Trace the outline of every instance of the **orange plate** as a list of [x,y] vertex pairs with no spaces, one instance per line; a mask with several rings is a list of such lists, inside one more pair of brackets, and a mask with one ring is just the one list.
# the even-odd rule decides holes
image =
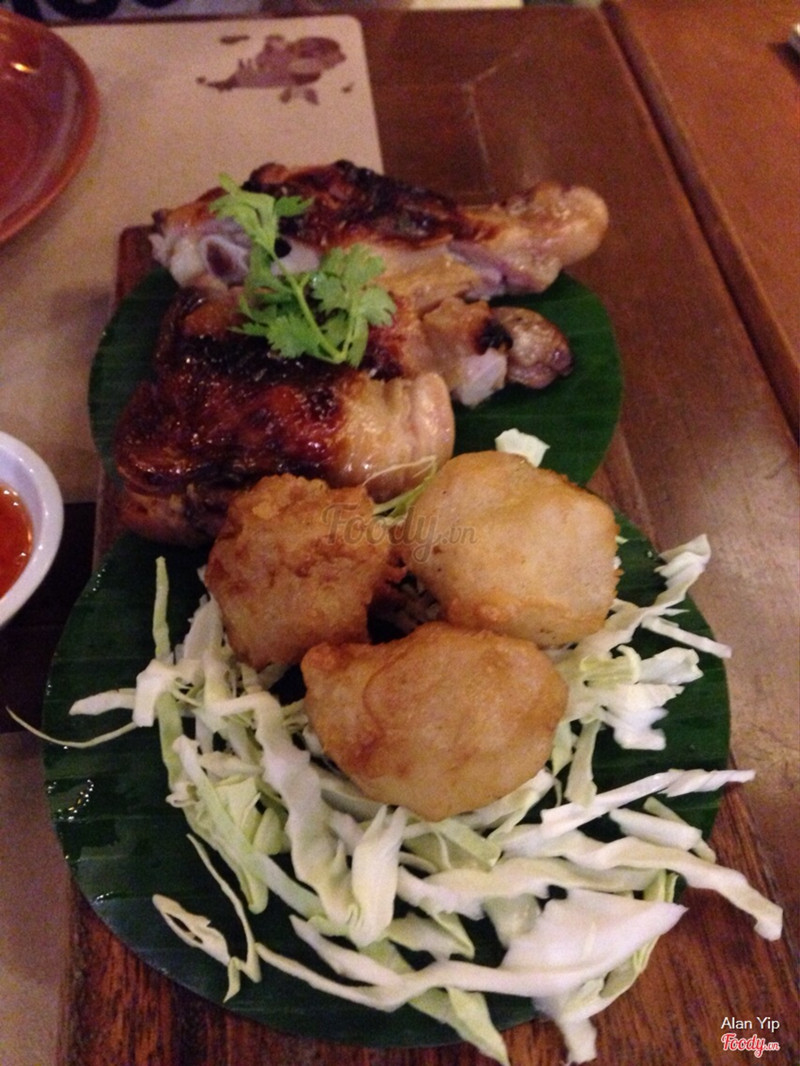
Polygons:
[[9,12],[0,11],[0,146],[0,242],[8,239],[39,214],[65,187],[81,166],[95,137],[99,110],[98,94],[92,74],[82,59],[60,38],[45,26]]

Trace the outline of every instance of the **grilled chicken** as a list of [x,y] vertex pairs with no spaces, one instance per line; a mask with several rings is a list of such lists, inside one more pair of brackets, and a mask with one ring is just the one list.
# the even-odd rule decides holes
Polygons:
[[[530,311],[489,310],[486,299],[501,293],[544,290],[563,267],[589,254],[599,244],[607,225],[606,205],[592,190],[541,183],[528,192],[488,208],[463,208],[448,198],[341,161],[330,165],[295,169],[272,163],[255,170],[243,187],[275,196],[299,196],[311,202],[305,214],[281,222],[287,268],[297,270],[313,268],[324,251],[335,245],[366,244],[382,258],[385,268],[380,282],[393,294],[400,310],[388,332],[394,368],[405,375],[432,369],[443,374],[455,399],[472,407],[511,380],[538,389],[572,370],[572,359],[566,339],[555,327]],[[248,271],[247,239],[232,221],[215,217],[208,206],[220,190],[213,190],[191,204],[155,213],[154,253],[181,284],[216,289],[238,284]]]
[[424,369],[435,370],[443,376],[453,397],[462,404],[473,407],[512,380],[532,388],[543,388],[559,377],[571,373],[573,361],[568,342],[560,330],[538,313],[524,307],[508,306],[491,307],[486,301],[465,302],[456,297],[447,297],[440,305],[422,316],[422,324],[430,355]]
[[[243,188],[276,196],[298,196],[311,200],[309,209],[298,217],[282,220],[287,256],[293,256],[300,269],[313,263],[317,255],[331,247],[359,243],[368,245],[384,260],[383,284],[395,295],[407,297],[421,313],[435,307],[448,295],[480,300],[503,293],[542,291],[553,282],[561,269],[589,255],[597,248],[607,230],[608,216],[604,201],[588,188],[543,182],[494,206],[464,207],[445,196],[388,177],[342,160],[331,165],[293,168],[270,162],[253,172]],[[170,269],[180,284],[229,284],[241,281],[247,268],[247,243],[231,221],[214,217],[209,206],[220,190],[212,190],[195,202],[155,213],[154,253]]]
[[267,474],[291,473],[322,479],[337,487],[365,483],[374,500],[387,499],[411,486],[425,471],[444,462],[453,451],[454,423],[451,398],[472,407],[512,380],[538,389],[571,370],[572,358],[563,334],[530,309],[491,307],[487,300],[497,294],[544,290],[563,267],[593,251],[605,232],[608,217],[602,200],[588,189],[543,183],[500,204],[482,208],[464,208],[448,198],[343,162],[295,169],[270,163],[254,171],[244,188],[276,196],[300,196],[311,203],[302,215],[282,219],[281,248],[289,271],[311,270],[328,248],[358,243],[367,245],[384,260],[382,282],[397,304],[391,324],[372,328],[361,369],[328,366],[310,359],[286,361],[269,352],[267,342],[236,332],[239,290],[249,268],[249,240],[234,221],[216,216],[209,206],[221,190],[213,190],[191,203],[154,214],[153,256],[170,270],[182,288],[164,322],[154,362],[154,379],[139,386],[119,422],[115,459],[123,482],[122,519],[132,529],[159,540],[196,543],[216,536],[233,494]]
[[387,499],[412,486],[431,466],[438,467],[453,453],[454,421],[448,389],[440,375],[428,371],[413,378],[373,376],[349,367],[330,366],[311,359],[287,360],[274,357],[263,340],[230,331],[237,315],[235,290],[213,296],[186,288],[179,293],[165,319],[154,359],[154,378],[138,385],[117,426],[114,457],[122,481],[121,518],[125,525],[144,536],[167,542],[198,544],[216,536],[233,494],[269,474],[289,473],[321,478],[334,486],[366,485],[374,499]]

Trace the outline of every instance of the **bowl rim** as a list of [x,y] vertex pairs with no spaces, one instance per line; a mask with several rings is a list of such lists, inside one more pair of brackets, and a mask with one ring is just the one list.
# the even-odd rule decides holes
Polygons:
[[[63,497],[55,477],[43,459],[30,447],[11,435],[0,431],[0,452],[4,452],[24,468],[30,479],[35,484],[41,510],[41,517],[38,531],[34,528],[34,542],[29,560],[15,582],[0,599],[0,627],[8,622],[35,592],[50,569],[61,541],[64,517]],[[26,500],[26,506],[30,511],[30,503]]]

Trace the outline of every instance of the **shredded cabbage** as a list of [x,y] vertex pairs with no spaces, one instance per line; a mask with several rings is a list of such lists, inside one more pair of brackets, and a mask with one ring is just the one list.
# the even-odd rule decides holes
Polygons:
[[[740,873],[720,867],[699,833],[658,799],[718,788],[753,776],[745,771],[670,770],[600,793],[593,779],[592,760],[599,730],[610,729],[621,746],[645,749],[664,746],[659,724],[670,699],[700,675],[696,648],[727,656],[728,648],[685,632],[672,620],[688,589],[709,562],[708,541],[701,538],[662,556],[665,590],[645,608],[617,600],[604,628],[553,658],[571,691],[565,718],[557,733],[550,766],[510,795],[479,810],[434,824],[369,800],[323,762],[300,703],[283,707],[270,691],[275,672],[259,675],[237,662],[228,644],[216,602],[204,598],[181,645],[169,648],[166,624],[168,575],[159,563],[153,623],[155,658],[138,676],[135,689],[98,694],[73,705],[74,714],[98,714],[113,707],[132,711],[132,726],[157,725],[170,788],[167,801],[183,811],[197,852],[230,901],[245,934],[245,958],[233,956],[223,936],[205,918],[158,894],[152,902],[176,935],[228,968],[228,996],[236,995],[243,977],[261,980],[262,963],[304,980],[314,988],[386,1012],[407,1004],[445,1023],[495,1061],[509,1066],[505,1043],[491,1021],[485,996],[493,991],[525,997],[560,1026],[572,1062],[587,1062],[596,1055],[592,1017],[630,986],[645,966],[654,942],[677,922],[685,909],[672,901],[676,877],[717,892],[754,917],[757,932],[770,939],[781,935],[781,910],[750,887]],[[265,910],[273,893],[291,907],[295,932],[337,976],[324,975],[256,940],[248,916]],[[496,967],[479,963],[464,919],[488,919],[505,954]],[[628,644],[639,626],[668,633],[677,645],[644,661]],[[614,823],[620,838],[601,843],[583,830],[603,815]],[[230,869],[231,884],[214,872],[206,848],[216,850]],[[425,952],[431,961],[414,970],[402,951]],[[542,799],[548,806],[533,822],[525,819]],[[281,853],[291,857],[291,875],[274,858]],[[398,899],[412,908],[396,918]]]
[[495,439],[495,446],[498,451],[521,455],[525,458],[534,466],[540,466],[549,447],[546,443],[533,435],[524,433],[514,428],[511,428],[500,433]]

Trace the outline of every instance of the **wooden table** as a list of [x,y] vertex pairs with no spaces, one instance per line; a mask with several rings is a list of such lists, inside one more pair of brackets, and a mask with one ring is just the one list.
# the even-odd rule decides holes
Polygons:
[[[658,123],[602,11],[535,7],[526,10],[429,12],[379,10],[361,13],[387,172],[475,201],[505,195],[543,176],[589,184],[609,203],[613,225],[603,248],[575,273],[601,295],[611,314],[625,366],[626,398],[618,432],[594,485],[665,548],[705,531],[716,554],[695,598],[719,637],[736,648],[729,670],[735,759],[759,771],[756,784],[728,793],[712,837],[720,862],[740,869],[754,885],[793,909],[798,900],[797,777],[797,453],[763,360],[762,335],[747,318],[689,199],[692,182],[675,167]],[[468,1046],[412,1051],[336,1047],[275,1033],[200,1000],[149,970],[111,935],[77,895],[74,910],[74,953],[59,1066],[239,1066],[260,1063],[285,1066],[485,1066],[486,1060]],[[752,1062],[753,1052],[722,1050],[725,1018],[749,1020],[759,1036],[758,1017],[777,1019],[780,1052],[764,1060],[792,1064],[800,1054],[789,938],[768,944],[755,935],[750,921],[712,895],[689,891],[690,912],[658,946],[641,981],[599,1018],[598,1063],[602,1066],[660,1066],[677,1061],[699,1066]],[[564,1056],[555,1028],[537,1023],[515,1029],[506,1037],[514,1066],[555,1066]],[[783,323],[772,304],[765,313],[776,328]]]
[[707,240],[736,299],[738,309],[795,434],[800,416],[800,218],[797,193],[800,180],[800,139],[797,128],[800,93],[800,59],[788,43],[789,28],[800,19],[800,7],[792,0],[660,0],[611,0],[608,15],[677,166]]

